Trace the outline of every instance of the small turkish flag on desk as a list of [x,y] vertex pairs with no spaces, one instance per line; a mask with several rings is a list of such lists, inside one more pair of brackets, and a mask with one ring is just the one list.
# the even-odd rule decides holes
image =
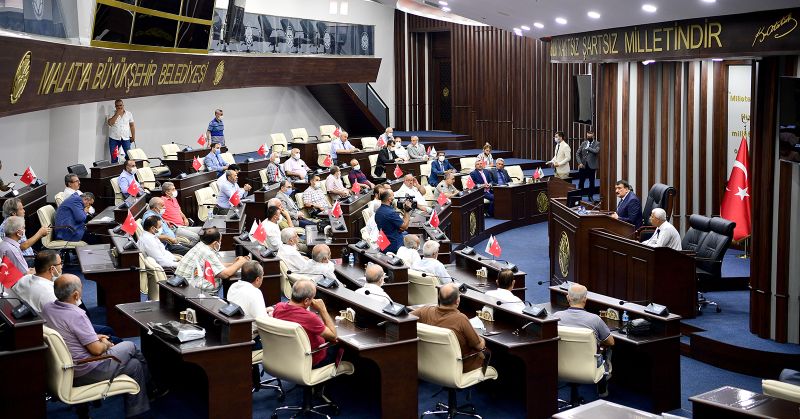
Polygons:
[[267,148],[266,144],[261,144],[261,145],[257,151],[258,154],[263,157],[264,156],[266,156],[267,152]]
[[137,226],[135,221],[129,209],[126,218],[121,226],[121,229],[128,234],[132,235],[136,232]]
[[25,171],[22,175],[20,179],[21,181],[27,185],[29,185],[35,181],[36,180],[36,176],[30,166],[28,166]]
[[19,271],[12,261],[6,256],[3,256],[2,261],[0,264],[0,283],[6,288],[10,288],[14,286],[17,282],[23,275],[23,273]]
[[384,250],[391,244],[388,238],[385,234],[382,229],[379,232],[377,240],[377,244],[380,250],[382,251]]
[[239,195],[239,190],[235,191],[233,195],[230,197],[229,202],[232,206],[237,207],[241,203],[241,199]]
[[139,185],[136,181],[132,181],[129,185],[126,192],[131,196],[135,197],[139,195],[140,191]]
[[205,146],[207,141],[206,138],[205,134],[203,134],[197,139],[197,143],[202,146]]
[[264,227],[263,222],[258,224],[258,226],[253,234],[253,238],[257,241],[259,242],[263,242],[266,240],[267,236],[266,228]]
[[396,168],[395,168],[393,173],[395,177],[395,178],[399,178],[403,176],[403,172],[400,168],[399,165],[396,165]]
[[323,161],[323,166],[327,167],[331,167],[333,163],[330,155],[326,155],[325,159]]
[[202,164],[200,161],[197,156],[195,156],[192,163],[192,167],[197,171],[199,171],[202,166]]
[[492,235],[487,243],[487,245],[485,251],[495,257],[499,258],[501,255],[502,250],[500,247],[499,242],[495,239],[493,235]]

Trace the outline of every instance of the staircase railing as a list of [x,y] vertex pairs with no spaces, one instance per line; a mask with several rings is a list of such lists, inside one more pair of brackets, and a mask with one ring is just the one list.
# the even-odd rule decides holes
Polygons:
[[361,101],[365,104],[367,108],[374,117],[383,124],[384,128],[389,126],[389,108],[371,85],[370,83],[350,83],[349,85],[353,90]]

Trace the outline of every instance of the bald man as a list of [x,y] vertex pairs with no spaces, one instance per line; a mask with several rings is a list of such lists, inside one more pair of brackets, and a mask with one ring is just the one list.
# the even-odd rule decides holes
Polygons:
[[[292,287],[291,297],[289,301],[277,303],[273,312],[274,318],[298,323],[303,327],[309,339],[311,351],[315,350],[326,341],[336,342],[337,337],[335,324],[324,303],[321,299],[315,299],[316,293],[316,285],[311,280],[298,280]],[[312,354],[312,367],[317,368],[332,363],[335,359],[336,349],[332,347],[325,351],[320,351]],[[309,310],[310,308],[314,309],[318,314]]]
[[598,341],[598,344],[602,346],[614,346],[614,339],[608,327],[602,319],[596,314],[585,311],[588,291],[586,287],[580,284],[575,283],[569,287],[567,298],[570,307],[566,310],[555,312],[552,316],[560,320],[559,325],[586,328],[593,330]]
[[384,282],[385,274],[382,267],[376,264],[369,264],[365,271],[365,278],[366,282],[364,286],[354,292],[365,295],[379,303],[386,304],[393,301],[391,299],[382,288]]
[[428,212],[427,202],[424,197],[427,192],[425,188],[421,185],[413,175],[408,174],[403,177],[403,184],[394,195],[399,199],[405,198],[411,196],[417,204],[418,209]]
[[350,163],[351,169],[348,174],[348,178],[351,185],[355,183],[359,183],[362,187],[374,188],[374,184],[368,180],[359,163],[357,159],[351,159]]

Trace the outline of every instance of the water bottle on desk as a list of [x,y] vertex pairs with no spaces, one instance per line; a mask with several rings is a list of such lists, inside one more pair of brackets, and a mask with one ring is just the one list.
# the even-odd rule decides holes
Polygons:
[[628,324],[629,320],[629,317],[627,311],[623,311],[623,314],[621,319],[622,323],[623,328],[624,327]]
[[348,266],[353,267],[354,265],[354,254],[351,252],[348,257]]

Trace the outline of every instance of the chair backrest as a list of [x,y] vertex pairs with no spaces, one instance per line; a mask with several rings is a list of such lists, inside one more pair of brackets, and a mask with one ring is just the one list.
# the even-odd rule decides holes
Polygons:
[[110,179],[110,182],[115,195],[114,197],[115,199],[115,205],[119,205],[124,201],[118,181],[119,177],[115,177]]
[[181,150],[180,145],[170,143],[170,144],[161,144],[162,155],[164,160],[177,160],[177,152]]
[[195,195],[198,205],[198,220],[205,221],[208,217],[209,210],[213,210],[213,208],[210,209],[207,205],[214,205],[216,202],[213,191],[210,186],[205,188],[202,188],[195,191]]
[[142,236],[144,232],[143,226],[142,225],[143,221],[142,219],[138,219],[134,222],[136,222],[136,230],[134,234],[134,238],[138,241]]
[[325,143],[321,143],[317,144],[318,162],[318,166],[324,166],[323,162],[327,156],[331,154],[331,143],[327,142]]
[[221,153],[220,156],[223,161],[228,164],[234,164],[236,163],[235,158],[234,158],[232,153],[228,152],[224,152],[226,153]]
[[663,208],[666,212],[668,222],[671,218],[674,200],[676,193],[675,188],[661,183],[655,183],[651,188],[644,206],[643,207],[643,225],[651,226],[649,219],[653,209],[658,208]]
[[602,377],[605,371],[601,362],[598,367],[597,341],[593,330],[587,328],[563,326],[558,326],[559,339],[558,344],[558,376],[560,381],[565,381],[570,383],[587,384],[597,383]]
[[288,274],[288,267],[284,261],[280,259],[279,263],[280,275],[280,284],[281,290],[284,296],[288,299],[291,297],[291,293],[292,285],[289,281]]
[[468,175],[464,175],[466,176],[460,176],[461,186],[462,184],[462,190],[466,190],[467,188],[467,180],[471,177]]
[[139,277],[140,285],[140,294],[148,294],[150,284],[149,283],[149,273],[148,273],[145,259],[146,257],[143,253],[139,252],[139,260],[140,268],[139,272],[140,278]]
[[75,174],[80,177],[86,177],[90,176],[84,164],[75,164],[75,165],[71,165],[67,167],[67,169],[68,173]]
[[322,125],[319,127],[320,131],[320,138],[319,136],[320,141],[332,141],[332,137],[336,127],[335,125]]
[[69,367],[73,364],[73,360],[68,348],[60,334],[56,331],[46,326],[43,326],[43,334],[44,342],[48,348],[46,353],[47,383],[48,391],[62,401],[67,402],[71,400],[71,394],[73,386],[73,368]]
[[151,257],[143,257],[140,252],[140,258],[147,270],[147,288],[146,292],[148,296],[148,299],[155,301],[160,299],[158,282],[166,281],[167,277],[163,268]]
[[55,196],[55,202],[57,207],[61,205],[63,203],[64,199],[64,192],[62,191],[63,192],[58,192]]
[[262,316],[255,320],[260,337],[264,348],[269,348],[269,356],[262,357],[262,363],[265,371],[270,375],[308,386],[311,377],[312,363],[311,349],[309,339],[304,329],[298,323],[282,320],[267,316]]
[[458,159],[460,162],[461,172],[468,172],[466,173],[473,171],[475,168],[475,163],[477,159],[476,157],[467,157],[463,158]]
[[155,188],[155,175],[153,171],[150,167],[145,166],[137,170],[135,176],[137,180],[143,187],[151,190]]
[[269,184],[268,173],[267,175],[267,170],[266,168],[264,169],[259,170],[259,175],[262,182],[262,184],[266,185]]
[[217,180],[210,182],[208,187],[210,187],[211,188],[214,195],[218,195],[219,193],[219,185]]
[[461,350],[454,332],[448,329],[417,322],[418,346],[418,374],[419,378],[428,382],[450,388],[457,387],[463,374],[463,362],[461,358]]
[[796,403],[800,403],[800,386],[793,384],[776,380],[762,380],[762,390],[763,394],[774,397],[791,401]]
[[506,166],[505,168],[509,175],[512,179],[512,181],[518,182],[522,182],[524,179],[524,174],[522,169],[521,166],[517,165],[512,165],[514,166]]
[[361,140],[362,149],[372,149],[376,148],[377,144],[377,140],[378,141],[376,137],[362,137]]
[[[41,226],[49,226],[54,225],[54,221],[55,215],[56,210],[50,205],[44,205],[37,210],[37,215]],[[52,231],[41,239],[43,247],[47,247],[53,240],[53,233]]]
[[292,130],[291,128],[292,141],[295,142],[307,142],[309,137],[306,129],[304,128],[293,128]]
[[304,208],[305,206],[303,199],[303,194],[302,192],[299,192],[295,193],[295,199],[297,204],[300,209]]
[[696,256],[700,258],[712,260],[718,262],[697,261],[697,267],[708,272],[713,276],[717,278],[721,276],[721,262],[733,239],[733,231],[735,227],[735,222],[718,217],[710,219],[709,225],[710,230],[695,250]]
[[420,172],[421,174],[420,179],[420,183],[423,184],[428,184],[428,178],[430,177],[431,171],[431,162],[428,161],[423,164],[420,165]]
[[130,148],[127,152],[128,159],[137,160],[143,160],[143,166],[145,167],[149,166],[148,158],[146,154],[143,149],[139,148]]
[[366,224],[372,217],[374,217],[375,213],[369,205],[368,205],[363,208],[362,212],[362,216]]
[[429,304],[436,304],[438,300],[438,292],[437,287],[439,284],[439,278],[426,272],[424,277],[423,272],[409,268],[408,273],[408,305]]
[[695,252],[702,242],[703,240],[710,230],[710,226],[711,218],[700,215],[694,214],[689,216],[689,228],[686,232],[682,240],[681,246],[683,250]]
[[272,143],[271,148],[273,152],[282,152],[287,150],[288,146],[288,141],[283,133],[272,133],[271,135]]
[[373,178],[376,178],[375,170],[377,163],[377,158],[378,158],[377,154],[372,154],[368,156],[368,159],[370,163],[370,167],[371,173]]

